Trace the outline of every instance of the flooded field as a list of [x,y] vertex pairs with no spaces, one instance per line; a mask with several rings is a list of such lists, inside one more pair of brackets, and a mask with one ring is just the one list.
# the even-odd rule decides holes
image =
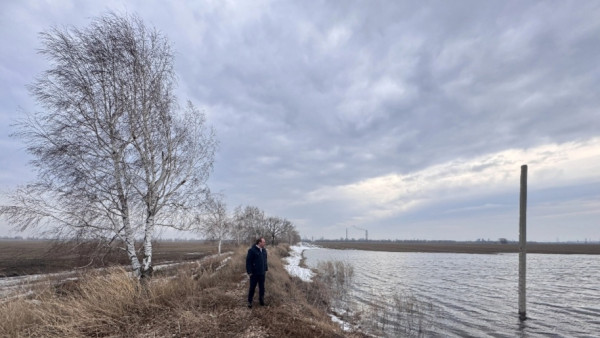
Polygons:
[[[485,254],[385,252],[354,250],[339,250],[318,248],[304,251],[307,266],[316,267],[319,261],[339,260],[351,263],[354,267],[354,281],[349,300],[364,309],[375,304],[385,303],[398,297],[410,297],[425,306],[421,314],[420,332],[413,330],[411,334],[428,336],[459,337],[538,337],[542,336],[565,337],[591,337],[600,332],[600,259],[593,255],[558,255],[528,254],[527,287],[527,314],[529,319],[524,322],[519,321],[517,311],[518,293],[518,253]],[[380,316],[375,319],[379,321],[387,336],[395,336],[397,332],[392,329],[406,324],[394,322],[394,316]]]

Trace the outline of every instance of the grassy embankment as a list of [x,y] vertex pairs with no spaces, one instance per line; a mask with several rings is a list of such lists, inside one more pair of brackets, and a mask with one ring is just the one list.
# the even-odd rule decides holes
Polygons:
[[25,336],[40,337],[84,337],[88,336],[167,337],[342,337],[361,336],[361,334],[344,332],[327,316],[328,301],[331,297],[322,283],[306,283],[296,278],[290,277],[284,268],[281,258],[287,255],[289,248],[284,246],[270,248],[269,272],[267,276],[266,307],[256,306],[252,309],[247,309],[245,301],[248,283],[245,273],[245,247],[236,248],[229,260],[223,256],[206,259],[201,263],[187,263],[172,270],[160,270],[147,284],[130,277],[123,268],[114,268],[104,272],[92,272],[82,273],[79,279],[59,286],[47,286],[28,296],[5,301],[0,304],[0,337],[15,337]]
[[[341,241],[320,241],[315,243],[325,248],[338,249],[348,249],[397,252],[461,253],[484,254],[507,253],[519,253],[519,248],[518,244],[512,243],[505,244],[485,242],[447,242],[443,241],[437,242],[397,242],[375,241],[364,242],[352,241],[347,242]],[[600,254],[600,244],[582,244],[560,243],[544,243],[528,242],[527,247],[527,253],[550,254]]]

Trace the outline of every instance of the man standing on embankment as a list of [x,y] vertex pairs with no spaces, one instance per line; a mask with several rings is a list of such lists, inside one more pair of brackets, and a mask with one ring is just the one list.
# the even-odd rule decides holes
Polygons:
[[264,301],[265,287],[265,275],[268,270],[267,259],[267,251],[265,247],[265,239],[261,237],[256,242],[248,251],[246,259],[246,270],[250,277],[250,285],[248,297],[248,307],[252,309],[252,303],[257,283],[259,287],[259,301],[261,306],[265,305]]

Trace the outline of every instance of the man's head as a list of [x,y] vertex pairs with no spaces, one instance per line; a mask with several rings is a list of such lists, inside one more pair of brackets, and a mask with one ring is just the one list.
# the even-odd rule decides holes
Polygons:
[[262,238],[257,239],[256,241],[256,245],[260,247],[260,248],[264,248],[264,247],[266,243],[265,239],[261,237]]

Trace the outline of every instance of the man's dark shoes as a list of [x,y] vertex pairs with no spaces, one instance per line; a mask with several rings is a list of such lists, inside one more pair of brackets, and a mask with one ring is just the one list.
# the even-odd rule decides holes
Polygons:
[[252,302],[248,302],[248,308],[252,308]]
[[260,303],[261,306],[265,306],[265,302],[261,300]]

